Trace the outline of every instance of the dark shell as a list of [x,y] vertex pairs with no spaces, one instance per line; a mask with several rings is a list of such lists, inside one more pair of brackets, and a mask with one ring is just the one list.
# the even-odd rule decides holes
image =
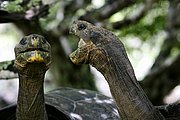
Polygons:
[[[110,98],[94,91],[68,88],[60,88],[49,92],[45,95],[46,107],[46,108],[48,115],[49,120],[60,120],[58,119],[65,120],[119,120],[119,117],[114,101]],[[0,120],[15,120],[15,117],[16,105],[13,105],[0,110]]]

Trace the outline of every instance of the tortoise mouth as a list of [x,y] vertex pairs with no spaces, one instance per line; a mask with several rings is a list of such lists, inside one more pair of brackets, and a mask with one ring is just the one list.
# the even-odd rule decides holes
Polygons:
[[75,64],[79,65],[83,63],[89,63],[90,53],[93,48],[93,44],[90,40],[84,39],[80,37],[79,36],[79,40],[77,49],[69,55],[71,61]]
[[42,48],[29,48],[25,50],[20,52],[20,53],[24,53],[34,51],[38,51],[45,52],[49,52],[49,51]]
[[79,37],[78,48],[79,48],[86,45],[86,43],[84,39],[80,38]]
[[43,63],[48,64],[45,66],[49,66],[49,64],[51,60],[51,52],[48,50],[41,48],[28,48],[24,50],[19,52],[20,53],[16,54],[16,62],[20,64],[22,64],[20,65],[24,67],[27,65],[25,64],[32,63]]

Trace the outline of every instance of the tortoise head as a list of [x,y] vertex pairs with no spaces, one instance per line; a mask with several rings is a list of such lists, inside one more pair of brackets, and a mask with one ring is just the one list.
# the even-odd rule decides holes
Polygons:
[[18,70],[22,70],[28,66],[28,65],[32,66],[36,66],[39,67],[39,65],[44,66],[46,70],[48,69],[51,62],[51,47],[50,45],[43,36],[35,34],[31,34],[31,35],[23,37],[17,45],[16,45],[14,49],[15,53],[15,66]]
[[77,36],[81,39],[80,40],[78,44],[78,49],[72,53],[71,52],[70,56],[69,56],[71,60],[74,64],[91,63],[95,60],[97,56],[102,55],[102,53],[101,49],[105,42],[108,42],[108,39],[105,38],[103,34],[106,33],[106,30],[102,28],[95,26],[92,24],[85,21],[78,20],[73,22],[70,28],[70,34],[72,34]]
[[104,29],[100,27],[98,27],[92,24],[85,21],[80,20],[74,21],[70,28],[70,33],[75,35],[81,38],[82,41],[83,39],[84,43],[88,43],[91,42],[96,45],[100,44],[100,43],[105,40],[101,39],[104,38],[103,35],[103,34],[105,30],[106,29]]

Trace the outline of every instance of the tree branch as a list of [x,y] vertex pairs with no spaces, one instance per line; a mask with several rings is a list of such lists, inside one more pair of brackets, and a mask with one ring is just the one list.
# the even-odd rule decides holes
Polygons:
[[[5,75],[1,75],[1,74],[5,74],[0,72],[0,80],[12,80],[19,77],[18,76],[17,74],[4,76]],[[9,74],[11,73],[6,73]]]
[[152,72],[145,77],[143,81],[141,81],[142,86],[146,93],[149,97],[152,102],[156,105],[163,104],[163,100],[164,96],[168,95],[170,91],[180,83],[180,67],[176,67],[179,66],[180,66],[180,54],[175,61],[171,64],[167,66],[167,65],[162,66],[157,70]]
[[133,0],[115,0],[110,4],[108,3],[103,6],[102,7],[98,9],[94,9],[90,11],[86,12],[87,13],[79,18],[80,19],[85,20],[91,22],[91,23],[95,23],[96,21],[94,20],[104,20],[108,18],[114,14],[115,13],[135,3],[135,1]]
[[113,0],[115,1],[111,4],[108,4],[100,9],[99,12],[100,13],[98,17],[100,18],[98,19],[106,19],[113,15],[115,13],[123,9],[124,8],[129,6],[135,3],[135,1],[133,0]]
[[39,17],[43,17],[47,15],[48,14],[49,6],[50,5],[43,5],[37,8],[35,8],[35,7],[29,10],[28,10],[24,13],[9,13],[9,12],[4,10],[0,10],[0,23],[8,23],[13,22],[26,21],[35,20],[41,18]]
[[16,73],[17,73],[17,71],[14,66],[14,60],[10,60],[12,61],[8,61],[0,62],[0,71],[4,70],[9,71]]
[[151,69],[154,70],[154,69],[158,69],[158,67],[160,67],[163,63],[164,65],[164,62],[170,55],[172,48],[174,48],[174,46],[177,46],[179,43],[177,36],[178,33],[177,32],[179,31],[179,27],[175,27],[178,26],[180,26],[179,17],[178,19],[179,14],[178,5],[178,0],[174,0],[176,1],[170,1],[169,0],[170,4],[167,17],[168,18],[167,21],[167,28],[166,33],[167,31],[167,37],[164,42],[162,46],[161,50],[154,63]]
[[14,60],[10,60],[12,61],[8,61],[0,62],[0,80],[6,80],[13,79],[19,77],[17,75],[17,71],[14,66]]
[[130,17],[123,19],[125,20],[118,21],[113,23],[113,27],[114,29],[118,29],[125,26],[136,23],[142,18],[145,16],[149,9],[151,9],[152,5],[154,2],[154,0],[146,0],[144,5],[140,12],[134,16],[130,16]]

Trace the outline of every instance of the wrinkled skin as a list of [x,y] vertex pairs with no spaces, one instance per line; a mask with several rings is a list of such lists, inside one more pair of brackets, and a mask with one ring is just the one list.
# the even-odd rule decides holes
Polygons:
[[16,45],[14,50],[15,52],[15,66],[18,71],[19,79],[19,89],[17,105],[16,114],[16,119],[19,120],[47,120],[47,114],[45,109],[44,94],[44,85],[43,87],[45,73],[49,67],[49,66],[51,62],[51,50],[50,52],[51,47],[49,43],[46,41],[44,37],[36,34],[34,34],[27,36],[23,37],[21,41]]
[[148,99],[146,95],[139,84],[135,76],[134,71],[130,62],[127,56],[124,46],[117,36],[112,33],[112,32],[100,27],[95,26],[85,21],[77,20],[79,21],[74,21],[70,28],[70,33],[75,35],[79,37],[80,39],[77,50],[73,52],[70,56],[71,61],[75,64],[80,64],[84,63],[86,64],[90,64],[96,68],[96,69],[102,73],[109,85],[111,93],[115,100],[117,105],[119,114],[122,119],[125,120],[164,120],[164,118],[161,114],[152,104]]

